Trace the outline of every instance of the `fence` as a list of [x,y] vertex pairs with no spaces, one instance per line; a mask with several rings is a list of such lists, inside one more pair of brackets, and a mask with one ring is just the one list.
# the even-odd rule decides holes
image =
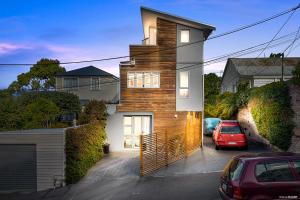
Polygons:
[[178,127],[173,127],[163,132],[157,132],[147,135],[140,135],[140,175],[143,176],[151,173],[156,170],[168,165],[187,156],[195,150],[200,147],[201,143],[201,130],[202,118],[200,113],[188,113],[186,122],[186,126],[184,130],[183,130]]

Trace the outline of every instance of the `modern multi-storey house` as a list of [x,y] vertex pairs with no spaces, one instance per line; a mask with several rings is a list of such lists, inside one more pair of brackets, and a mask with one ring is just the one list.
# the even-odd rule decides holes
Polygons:
[[56,90],[59,91],[70,92],[78,96],[82,106],[91,100],[102,100],[109,104],[110,103],[118,103],[119,99],[119,79],[113,75],[96,67],[92,66],[89,66],[81,68],[61,73],[56,74]]
[[203,68],[201,62],[203,62],[203,43],[215,28],[211,26],[180,17],[143,7],[141,9],[144,38],[141,45],[129,45],[130,57],[130,61],[120,63],[120,104],[117,106],[115,114],[110,116],[108,120],[107,130],[108,136],[112,151],[117,151],[139,147],[140,143],[139,139],[141,134],[162,133],[171,132],[175,126],[178,131],[185,129],[187,116],[188,113],[194,112],[198,118],[202,118],[203,108]]

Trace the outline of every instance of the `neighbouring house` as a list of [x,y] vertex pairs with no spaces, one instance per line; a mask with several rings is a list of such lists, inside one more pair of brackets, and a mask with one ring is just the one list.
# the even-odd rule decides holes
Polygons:
[[78,96],[81,104],[83,106],[91,100],[102,100],[109,104],[114,104],[118,103],[119,99],[119,78],[111,74],[96,67],[92,66],[89,66],[81,68],[61,73],[56,74],[56,90],[59,91],[70,92]]
[[[184,131],[186,124],[188,114],[193,113],[202,121],[203,114],[203,67],[201,63],[203,62],[203,43],[215,28],[212,26],[148,8],[142,7],[141,12],[144,37],[142,44],[130,45],[129,48],[130,61],[120,63],[120,103],[116,107],[115,114],[108,116],[108,123],[106,129],[112,151],[121,151],[125,149],[132,149],[139,148],[140,144],[140,135],[146,135],[154,132],[157,134],[172,134],[172,130],[177,131]],[[201,126],[199,133],[201,135]]]
[[297,64],[300,60],[300,58],[287,57],[283,59],[283,64],[282,62],[282,58],[229,58],[227,61],[224,72],[222,77],[221,86],[221,93],[228,92],[237,92],[237,88],[239,83],[249,83],[249,88],[255,87],[259,87],[268,84],[272,82],[280,81],[282,74],[282,63],[283,65],[283,80],[289,80],[292,76],[292,72]]

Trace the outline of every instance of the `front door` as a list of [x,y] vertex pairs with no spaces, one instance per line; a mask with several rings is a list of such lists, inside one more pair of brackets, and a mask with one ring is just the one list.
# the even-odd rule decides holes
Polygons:
[[140,135],[146,135],[151,133],[151,116],[124,116],[124,121],[123,119],[124,127],[124,148],[139,148],[140,144]]

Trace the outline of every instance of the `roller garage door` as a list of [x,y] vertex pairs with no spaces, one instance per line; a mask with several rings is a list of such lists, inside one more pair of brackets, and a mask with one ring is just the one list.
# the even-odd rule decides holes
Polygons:
[[32,145],[8,144],[0,144],[0,192],[11,192],[16,191],[31,192],[37,190],[36,155],[36,145]]

